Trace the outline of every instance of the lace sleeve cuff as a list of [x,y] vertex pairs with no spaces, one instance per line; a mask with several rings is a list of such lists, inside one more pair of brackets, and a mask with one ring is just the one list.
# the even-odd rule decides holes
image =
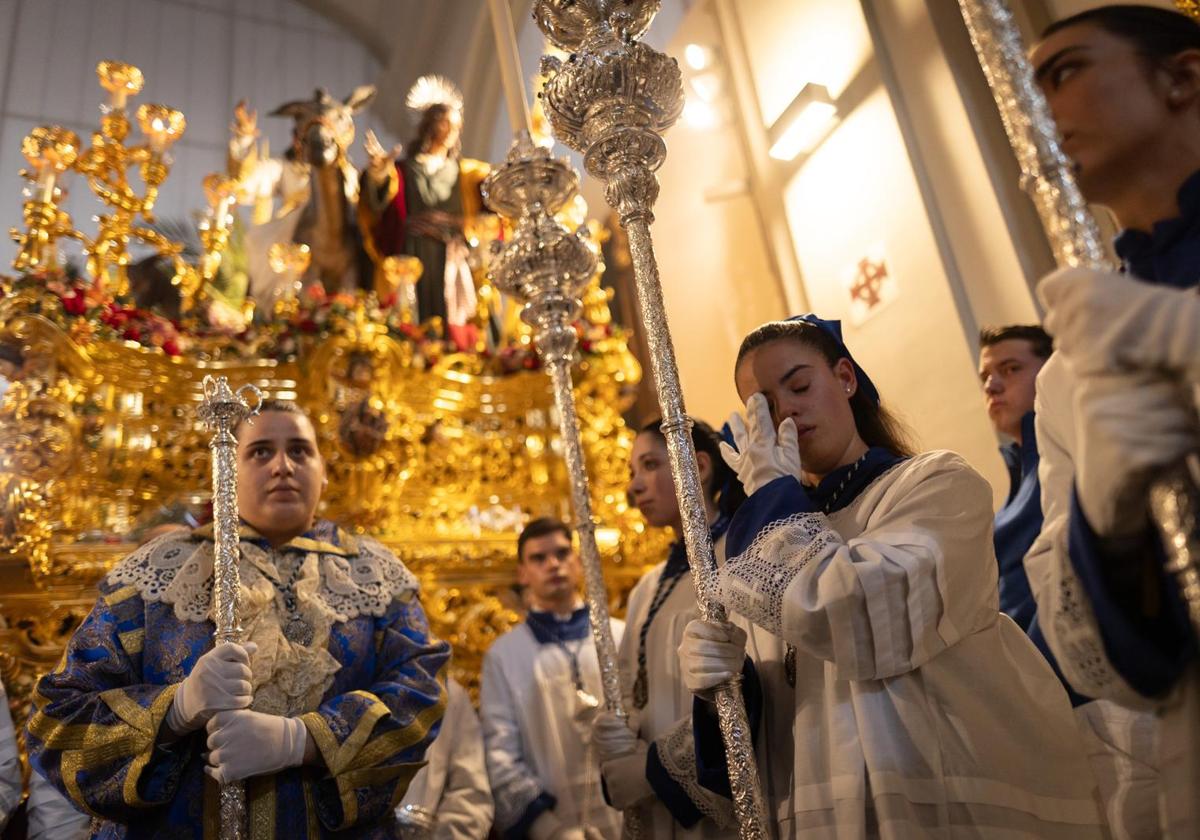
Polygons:
[[726,606],[777,636],[782,634],[784,614],[784,596],[792,581],[813,560],[823,556],[840,542],[840,537],[831,529],[825,515],[818,513],[795,513],[770,523],[760,530],[745,550],[728,560],[719,572],[717,598]]
[[699,781],[692,721],[690,717],[679,720],[669,732],[657,739],[650,747],[646,768],[647,778],[659,799],[682,826],[689,829],[705,817],[724,828],[733,824],[732,802],[701,786]]

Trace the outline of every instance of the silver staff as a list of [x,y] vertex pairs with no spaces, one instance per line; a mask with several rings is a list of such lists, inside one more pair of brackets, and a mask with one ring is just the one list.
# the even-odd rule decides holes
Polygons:
[[[239,550],[239,514],[237,492],[236,440],[233,433],[240,422],[257,414],[262,401],[262,393],[254,385],[244,385],[235,392],[231,390],[227,378],[206,376],[203,382],[204,399],[198,410],[200,418],[215,434],[210,442],[215,556],[212,600],[216,644],[242,641],[243,633],[238,617],[240,584],[238,564]],[[219,796],[220,840],[240,840],[246,836],[246,810],[245,789],[241,782],[222,784]],[[242,396],[243,392],[254,393],[257,403],[252,409]]]
[[[638,41],[659,9],[660,0],[535,0],[532,15],[554,46],[572,53],[568,62],[545,56],[541,66],[547,78],[541,99],[557,140],[584,154],[587,171],[605,183],[605,195],[627,233],[641,311],[663,420],[662,426],[683,521],[683,535],[702,617],[712,621],[726,621],[725,608],[712,597],[717,572],[706,516],[701,483],[680,384],[651,237],[652,208],[660,189],[654,173],[666,157],[665,143],[660,135],[678,119],[683,103],[681,75],[676,61]],[[759,840],[770,835],[739,677],[719,687],[715,699],[728,762],[733,800],[742,838]]]
[[[571,374],[577,341],[574,325],[582,310],[580,297],[595,272],[598,260],[580,231],[572,234],[552,216],[577,192],[578,176],[566,161],[553,158],[548,150],[534,144],[527,131],[520,131],[503,165],[490,174],[481,187],[490,207],[515,222],[515,234],[505,242],[494,242],[491,275],[498,288],[525,303],[521,318],[534,328],[536,345],[552,383],[576,518],[592,633],[598,659],[606,708],[624,721],[628,718],[622,699],[616,644],[611,630],[606,590],[597,543]],[[632,808],[625,813],[625,837],[644,837],[641,815]]]
[[[1059,265],[1112,270],[1098,226],[1074,179],[1069,159],[1062,151],[1056,125],[1047,102],[1037,84],[1012,12],[1004,0],[960,0],[960,7],[982,67],[991,88],[1011,144],[1021,168],[1024,186],[1031,196]],[[1152,485],[1150,493],[1151,515],[1168,553],[1166,567],[1178,581],[1196,633],[1200,638],[1200,536],[1197,532],[1196,512],[1200,510],[1200,487],[1194,465],[1180,464]]]

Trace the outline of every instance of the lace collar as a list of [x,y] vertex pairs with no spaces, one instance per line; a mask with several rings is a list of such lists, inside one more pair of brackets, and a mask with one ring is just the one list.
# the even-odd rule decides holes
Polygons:
[[[418,591],[418,581],[400,560],[378,542],[368,537],[355,538],[338,530],[339,545],[304,535],[275,551],[302,551],[316,568],[315,596],[331,609],[335,621],[347,622],[361,615],[382,616],[394,598]],[[121,561],[109,574],[111,582],[135,586],[146,602],[172,604],[176,617],[183,621],[204,621],[210,619],[214,548],[210,530],[199,529],[186,535],[169,534],[147,543]],[[242,533],[240,570],[243,588],[250,589],[260,580],[267,582],[278,578],[269,549],[261,546],[261,537],[251,529]]]

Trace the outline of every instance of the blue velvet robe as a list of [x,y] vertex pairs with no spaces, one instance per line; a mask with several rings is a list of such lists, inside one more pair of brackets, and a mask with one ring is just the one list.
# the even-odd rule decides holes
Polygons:
[[[160,732],[178,686],[200,656],[213,647],[213,622],[180,621],[172,604],[145,599],[137,587],[113,582],[110,576],[101,582],[95,607],[69,641],[59,665],[36,684],[27,732],[31,764],[81,809],[103,821],[94,837],[115,838],[216,838],[218,829],[216,784],[203,773],[206,732],[202,729],[167,745]],[[251,838],[396,838],[393,810],[422,764],[425,751],[436,735],[446,702],[445,672],[450,647],[433,637],[414,589],[397,592],[381,616],[363,615],[331,626],[327,648],[340,665],[317,708],[301,716],[325,764],[291,769],[246,781]],[[361,562],[356,538],[328,527],[297,539],[280,550],[334,555],[351,562]],[[242,542],[261,539],[243,528]],[[187,540],[212,539],[195,531]]]
[[1043,522],[1038,471],[1039,458],[1035,427],[1035,415],[1031,410],[1021,419],[1022,444],[1010,443],[1000,449],[1010,474],[1010,491],[1005,503],[995,516],[993,539],[998,566],[1000,610],[1014,620],[1027,634],[1050,664],[1066,689],[1074,707],[1089,700],[1075,691],[1065,679],[1040,627],[1037,610],[1023,562],[1025,556],[1040,532]]

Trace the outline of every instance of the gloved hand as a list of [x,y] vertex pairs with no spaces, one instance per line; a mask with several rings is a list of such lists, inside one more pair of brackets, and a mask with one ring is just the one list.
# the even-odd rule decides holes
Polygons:
[[612,712],[600,711],[592,724],[591,743],[595,747],[597,760],[601,763],[635,752],[639,743],[639,739],[626,722]]
[[797,429],[792,418],[784,419],[776,432],[766,398],[760,393],[756,393],[747,400],[745,420],[737,411],[730,416],[729,423],[737,449],[722,441],[720,446],[722,457],[739,478],[748,497],[774,479],[789,475],[801,478],[801,467]]
[[1179,460],[1199,446],[1195,413],[1186,392],[1176,383],[1151,374],[1128,375],[1080,376],[1074,395],[1076,451],[1076,492],[1081,508],[1093,530],[1105,537],[1135,536],[1147,526],[1147,490],[1159,470]]
[[208,723],[208,755],[205,773],[220,783],[227,783],[255,776],[268,774],[303,764],[308,735],[307,728],[299,718],[289,718],[243,709],[216,713]]
[[745,656],[746,632],[732,623],[718,623],[695,618],[686,627],[678,650],[685,687],[695,694],[707,700],[715,687],[741,673]]
[[167,715],[166,722],[171,731],[177,735],[183,735],[203,727],[214,714],[221,711],[248,708],[252,701],[252,675],[249,658],[257,651],[257,645],[252,642],[244,645],[228,642],[218,645],[201,656],[177,690]]
[[1194,383],[1200,380],[1200,298],[1195,289],[1184,290],[1145,283],[1118,273],[1082,268],[1067,268],[1049,274],[1038,286],[1038,295],[1046,307],[1045,328],[1054,336],[1056,346],[1071,362],[1073,370],[1080,375],[1140,370],[1167,372],[1184,377]]

